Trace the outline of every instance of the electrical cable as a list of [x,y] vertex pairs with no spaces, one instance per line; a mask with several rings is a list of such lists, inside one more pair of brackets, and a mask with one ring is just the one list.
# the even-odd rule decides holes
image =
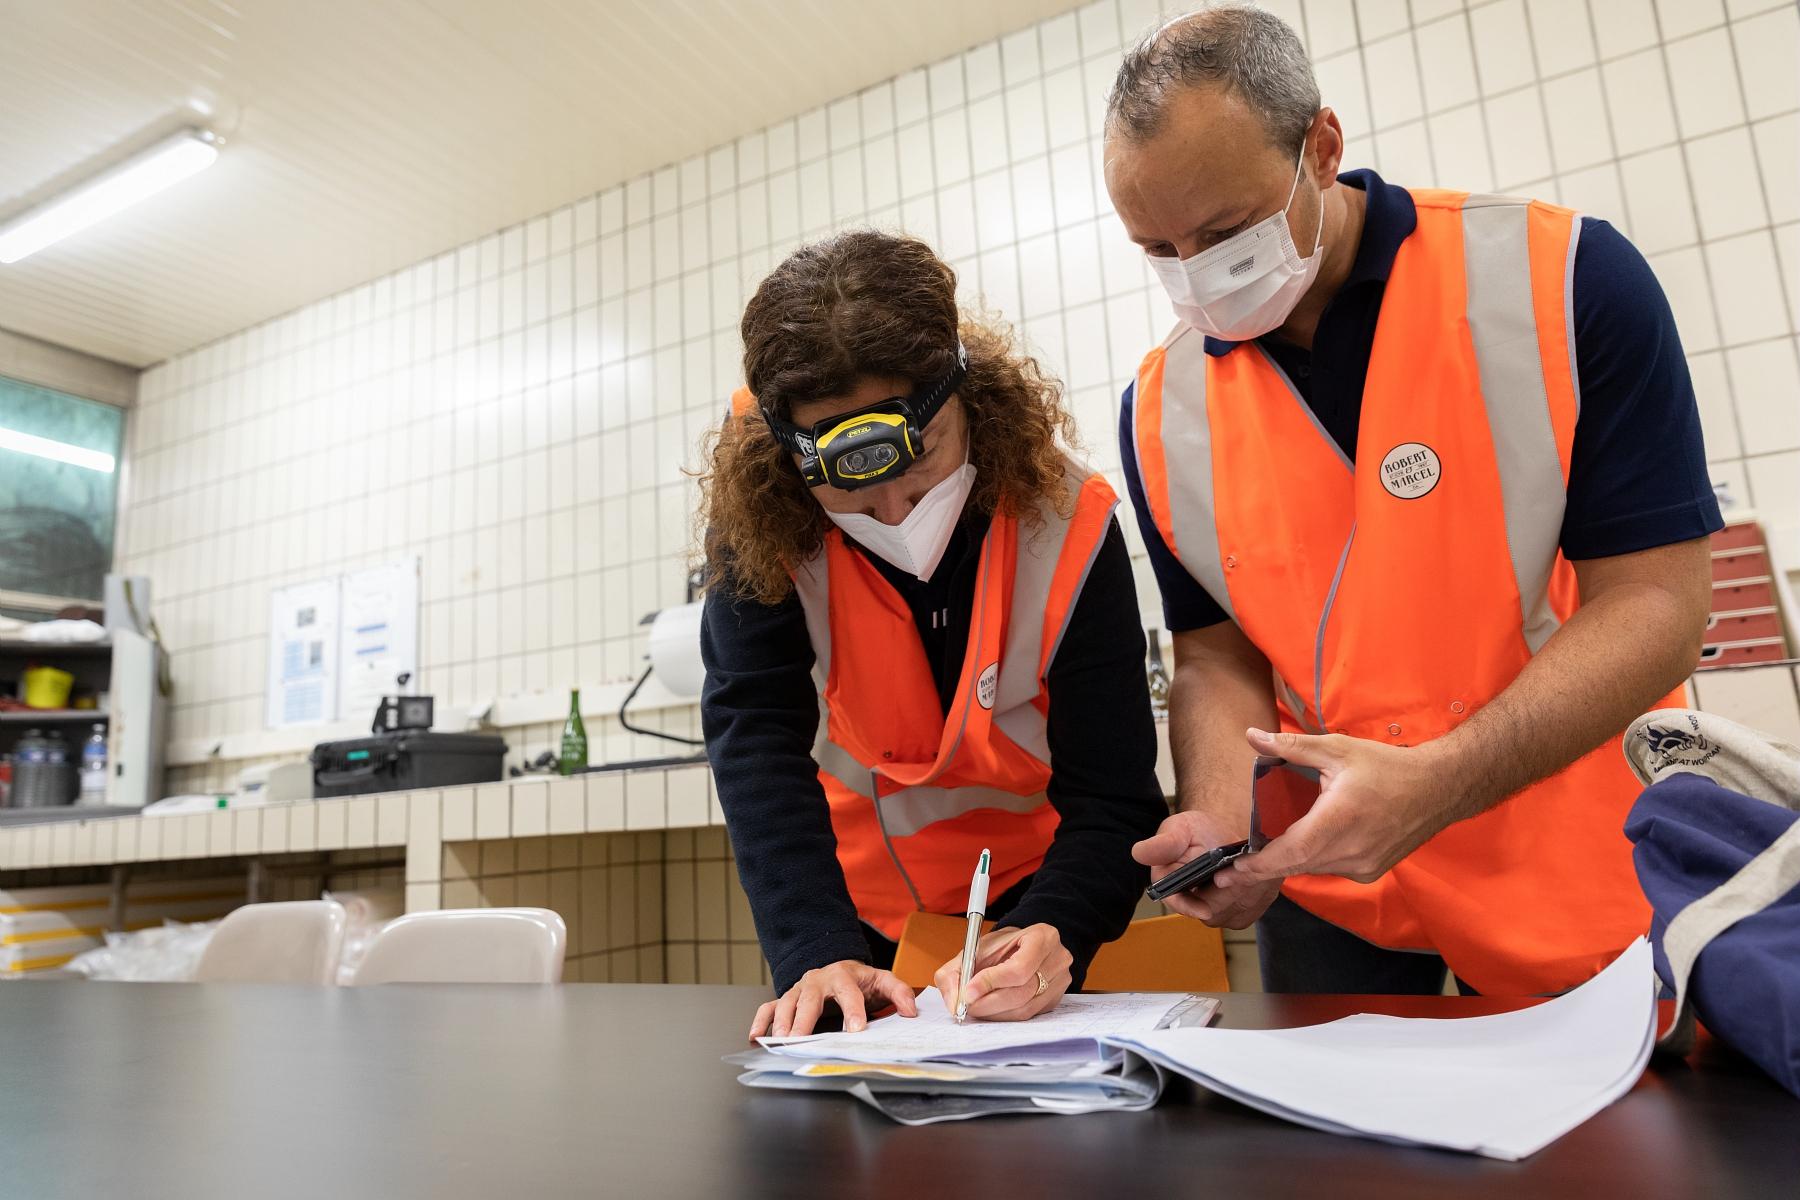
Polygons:
[[647,665],[645,670],[627,693],[618,710],[618,718],[622,727],[631,732],[662,739],[690,746],[705,746],[704,739],[692,739],[656,730],[641,727],[632,723],[626,716],[628,706],[653,672],[653,665]]

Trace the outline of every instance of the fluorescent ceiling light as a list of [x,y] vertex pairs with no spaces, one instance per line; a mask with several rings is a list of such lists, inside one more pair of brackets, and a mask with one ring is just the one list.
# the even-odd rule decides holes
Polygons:
[[115,470],[115,456],[65,443],[0,427],[0,448],[69,464],[109,474]]
[[0,228],[0,263],[14,263],[51,244],[79,231],[210,166],[218,154],[217,139],[207,131],[191,127],[149,147],[86,182],[24,212]]

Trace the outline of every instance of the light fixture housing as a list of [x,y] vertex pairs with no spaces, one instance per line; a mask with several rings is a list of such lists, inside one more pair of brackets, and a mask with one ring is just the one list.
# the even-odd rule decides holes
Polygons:
[[13,264],[37,251],[94,224],[205,169],[217,159],[219,140],[208,130],[190,126],[158,142],[89,179],[15,216],[0,228],[0,264]]

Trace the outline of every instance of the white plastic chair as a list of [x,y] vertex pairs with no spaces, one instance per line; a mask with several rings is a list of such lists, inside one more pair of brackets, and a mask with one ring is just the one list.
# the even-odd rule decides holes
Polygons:
[[321,900],[251,904],[237,908],[222,920],[195,967],[195,980],[201,982],[228,982],[333,984],[346,926],[345,909],[337,902]]
[[556,912],[541,908],[485,908],[418,913],[394,919],[375,936],[356,971],[354,982],[357,986],[390,983],[559,983],[567,939],[565,922]]

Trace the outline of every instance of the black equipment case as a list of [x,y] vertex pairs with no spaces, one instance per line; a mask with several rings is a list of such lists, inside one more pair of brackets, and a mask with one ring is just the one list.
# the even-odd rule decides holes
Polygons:
[[503,778],[506,742],[498,735],[403,730],[395,733],[316,744],[311,756],[315,798],[320,798],[498,781]]

